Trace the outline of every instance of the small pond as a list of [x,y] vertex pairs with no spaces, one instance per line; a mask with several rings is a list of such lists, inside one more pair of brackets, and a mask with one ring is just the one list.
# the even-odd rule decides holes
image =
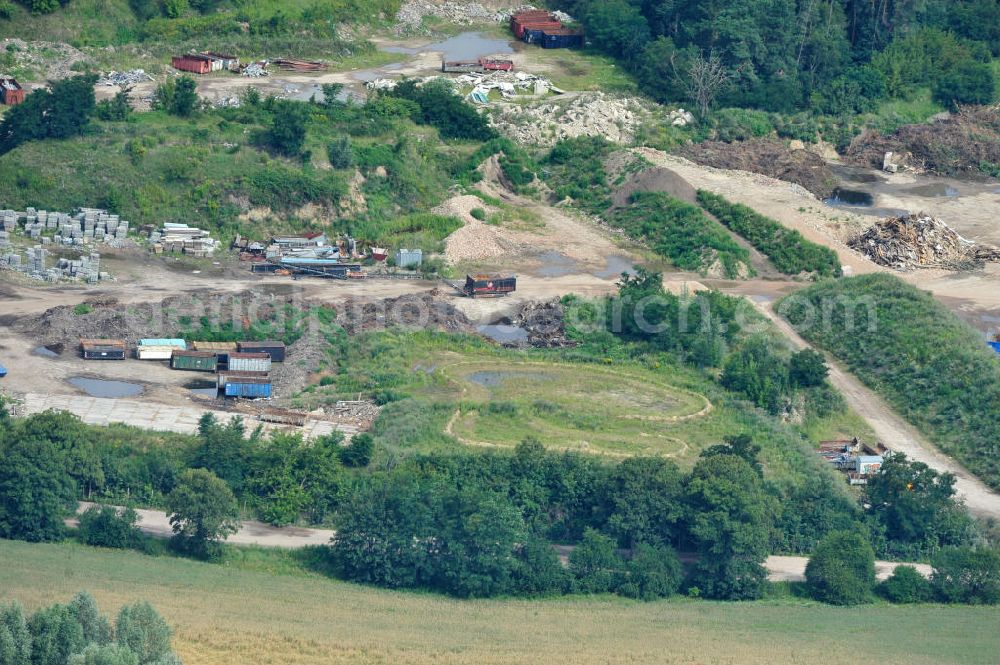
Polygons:
[[838,187],[833,192],[831,197],[824,199],[824,203],[831,206],[847,206],[870,207],[874,205],[874,198],[871,193],[862,191]]
[[483,325],[477,326],[477,330],[480,334],[503,344],[516,344],[528,341],[529,336],[527,330],[516,326],[500,324],[495,324],[491,325]]

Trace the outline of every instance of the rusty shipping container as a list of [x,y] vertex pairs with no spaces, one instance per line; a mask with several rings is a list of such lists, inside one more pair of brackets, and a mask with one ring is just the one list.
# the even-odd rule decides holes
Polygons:
[[227,369],[231,371],[244,372],[266,372],[270,371],[271,365],[271,358],[269,354],[265,353],[245,353],[237,352],[229,354]]

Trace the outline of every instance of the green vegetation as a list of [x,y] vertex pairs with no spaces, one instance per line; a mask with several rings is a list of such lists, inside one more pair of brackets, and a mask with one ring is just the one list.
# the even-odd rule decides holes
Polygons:
[[818,600],[836,605],[855,605],[869,601],[876,581],[875,564],[875,555],[870,544],[859,532],[832,532],[819,542],[806,567],[807,585],[812,596]]
[[609,222],[623,229],[632,237],[647,242],[655,252],[667,258],[678,268],[706,273],[719,273],[727,278],[745,277],[753,274],[748,251],[731,238],[717,223],[705,216],[701,209],[662,193],[636,192],[627,207],[617,209],[609,216]]
[[36,90],[25,96],[25,101],[5,113],[0,124],[0,156],[7,153],[24,143],[46,139],[65,139],[79,135],[85,132],[95,111],[94,85],[96,77],[91,75],[68,78],[60,81],[53,82],[50,87]]
[[849,611],[786,595],[749,603],[726,603],[680,599],[641,604],[612,597],[466,601],[426,594],[394,592],[341,582],[299,571],[295,576],[269,570],[248,570],[168,557],[154,558],[131,552],[93,549],[72,543],[38,545],[0,540],[0,584],[6,600],[20,600],[29,611],[73,595],[84,579],[90,592],[107,609],[148,599],[174,628],[173,647],[185,663],[228,662],[242,654],[259,661],[268,660],[295,665],[317,665],[356,660],[362,651],[368,659],[424,665],[439,662],[442,652],[456,665],[482,664],[496,657],[497,645],[502,643],[508,660],[534,665],[561,663],[595,665],[624,658],[636,663],[663,662],[663,655],[698,662],[727,661],[733,654],[732,640],[719,640],[719,635],[739,635],[739,661],[748,665],[782,665],[807,662],[865,663],[975,665],[993,661],[1000,647],[1000,635],[983,627],[995,624],[1000,613],[996,607],[880,606],[869,612]]
[[170,650],[171,629],[147,601],[121,607],[113,630],[108,618],[100,615],[96,602],[90,594],[81,591],[67,604],[40,608],[27,619],[20,604],[16,602],[0,606],[0,657],[5,665],[43,664],[48,665],[172,665],[181,661]]
[[877,592],[891,602],[899,604],[928,602],[932,598],[933,592],[930,582],[913,566],[900,565],[896,567],[891,576],[877,586]]
[[995,416],[1000,410],[1000,364],[979,335],[931,296],[888,274],[875,274],[813,285],[781,302],[780,311],[809,341],[830,352],[872,388],[881,393],[905,417],[947,453],[956,457],[963,465],[995,489],[1000,487],[1000,461],[995,454],[995,443],[1000,437],[1000,421]]
[[826,3],[748,0],[698,0],[682,3],[660,0],[638,3],[627,0],[562,0],[556,4],[579,18],[595,48],[612,56],[637,77],[640,89],[662,102],[690,101],[704,118],[714,106],[744,107],[784,113],[803,112],[844,116],[872,112],[883,99],[905,99],[921,88],[933,88],[941,103],[983,103],[996,99],[990,60],[1000,54],[1000,36],[995,26],[1000,20],[1000,10],[994,0],[933,0],[921,3],[896,3],[890,8],[856,0],[837,0]]
[[[205,557],[212,556],[218,543],[238,531],[238,505],[230,487],[208,469],[187,469],[178,477],[175,487],[165,499],[171,525],[180,548]],[[211,416],[207,415],[203,417],[208,424]]]
[[697,194],[699,203],[727,227],[747,240],[768,257],[778,270],[788,275],[797,275],[803,272],[812,273],[824,277],[841,275],[840,263],[836,253],[829,248],[807,240],[796,230],[787,229],[778,222],[762,215],[741,204],[733,204],[721,196],[700,189]]

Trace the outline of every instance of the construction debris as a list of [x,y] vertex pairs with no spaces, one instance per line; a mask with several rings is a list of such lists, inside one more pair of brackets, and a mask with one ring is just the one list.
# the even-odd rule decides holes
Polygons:
[[323,71],[328,68],[328,64],[318,61],[308,61],[292,59],[278,59],[273,61],[275,65],[284,70],[303,72],[312,72]]
[[8,234],[18,229],[22,222],[25,234],[32,239],[44,245],[49,244],[77,246],[100,242],[113,247],[119,248],[123,246],[129,230],[129,222],[102,209],[80,208],[73,214],[44,211],[29,207],[23,212],[8,210],[0,210],[0,229]]
[[963,238],[946,224],[922,212],[904,216],[887,218],[872,226],[848,243],[850,247],[860,252],[875,263],[905,271],[918,268],[943,268],[953,270],[968,270],[980,267],[987,262],[1000,261],[1000,248],[984,246]]
[[447,2],[434,2],[430,0],[408,0],[399,9],[396,16],[397,23],[396,33],[411,32],[420,29],[424,18],[431,17],[451,23],[464,25],[476,23],[492,22],[503,23],[509,22],[511,16],[517,12],[536,9],[533,5],[524,5],[514,8],[496,10],[476,2],[468,3],[445,1]]
[[129,86],[149,81],[154,81],[154,78],[140,68],[123,72],[110,72],[98,81],[98,85],[112,87],[120,87]]
[[266,61],[262,61],[258,62],[251,62],[242,67],[240,74],[245,77],[258,78],[269,76],[269,72],[266,68],[269,63]]
[[558,93],[564,92],[553,86],[550,81],[542,77],[524,72],[494,71],[486,73],[470,72],[457,77],[452,80],[455,85],[461,87],[473,86],[473,90],[467,95],[467,99],[479,104],[488,104],[489,90],[498,90],[505,99],[512,99],[520,90],[521,94],[544,95],[550,91]]
[[183,223],[165,223],[160,231],[151,231],[149,238],[155,253],[170,252],[181,252],[199,258],[209,257],[221,246],[220,242],[211,238],[209,232]]
[[533,347],[542,348],[553,348],[574,346],[576,343],[565,336],[564,308],[558,300],[546,302],[537,302],[527,303],[513,319],[512,324],[517,327],[527,331],[527,344]]
[[633,140],[636,130],[648,114],[644,106],[637,100],[629,98],[614,98],[599,92],[581,94],[567,103],[548,103],[535,106],[507,105],[498,108],[491,117],[491,124],[499,131],[520,144],[544,147],[552,146],[561,139],[582,136],[602,136],[613,143],[628,143]]

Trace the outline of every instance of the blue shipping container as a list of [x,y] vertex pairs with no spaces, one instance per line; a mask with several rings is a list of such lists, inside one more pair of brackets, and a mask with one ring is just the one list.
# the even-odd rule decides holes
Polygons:
[[164,338],[162,339],[156,338],[139,339],[139,346],[153,346],[176,347],[186,351],[186,343],[184,339],[168,338]]
[[996,342],[989,342],[989,345],[998,353],[1000,353],[1000,341]]
[[532,44],[538,44],[542,42],[543,38],[543,31],[540,29],[525,29],[522,34],[522,40],[527,43]]
[[226,382],[224,389],[224,393],[226,397],[261,398],[271,398],[271,383],[242,383]]

